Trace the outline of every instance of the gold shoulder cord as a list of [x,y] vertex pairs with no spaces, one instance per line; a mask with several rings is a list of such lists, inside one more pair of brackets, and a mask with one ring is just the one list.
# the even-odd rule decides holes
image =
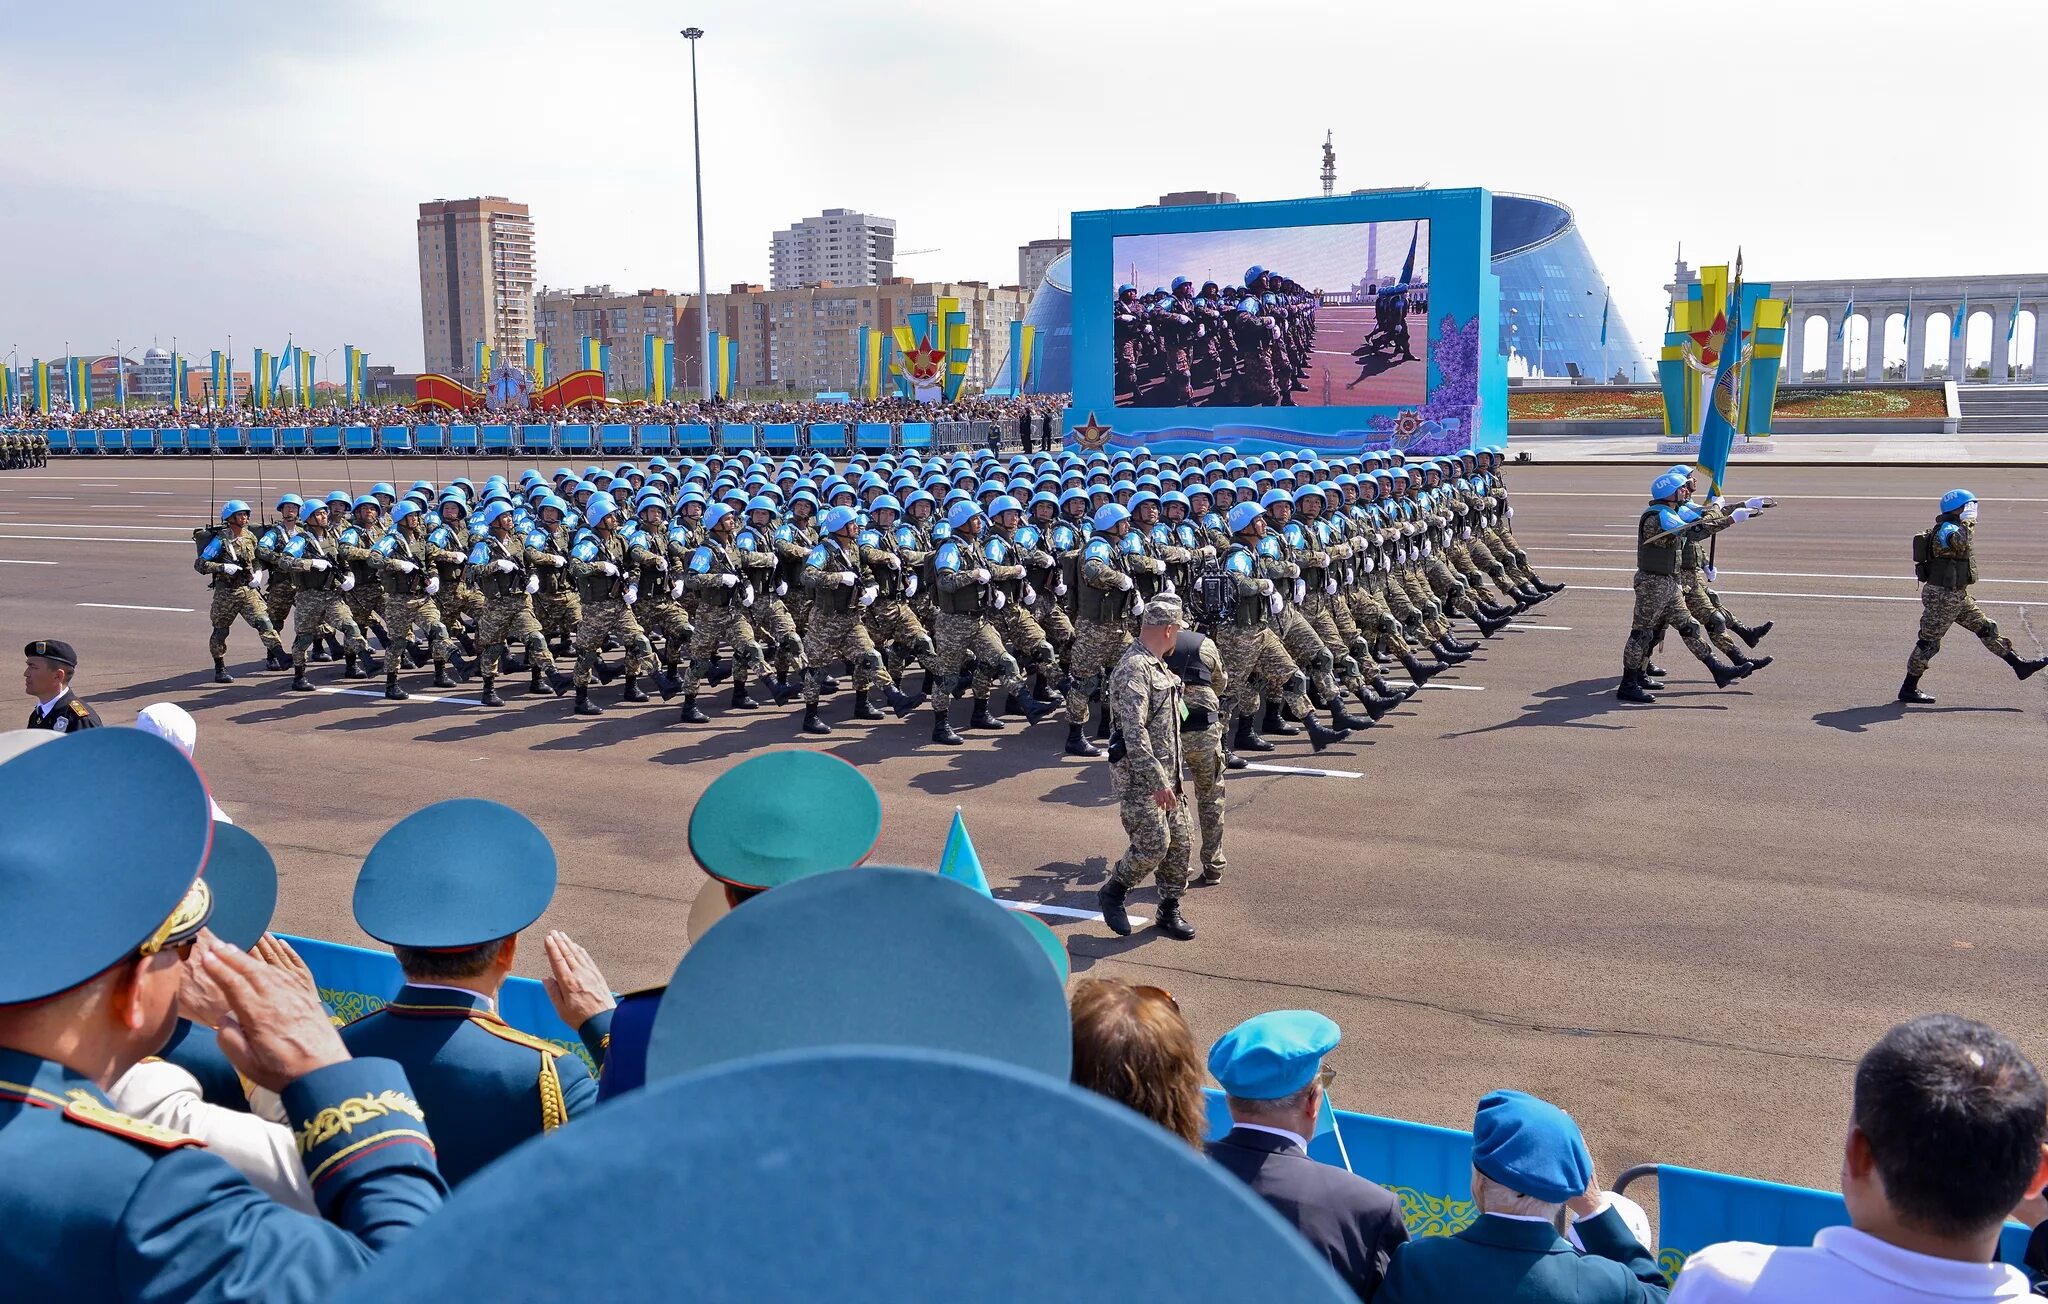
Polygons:
[[539,1081],[543,1132],[551,1131],[561,1126],[567,1119],[566,1105],[552,1051],[543,1051],[541,1055],[541,1067]]

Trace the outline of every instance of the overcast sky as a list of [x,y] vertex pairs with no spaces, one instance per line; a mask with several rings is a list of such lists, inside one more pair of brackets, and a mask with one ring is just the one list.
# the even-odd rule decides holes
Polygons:
[[419,200],[493,193],[531,204],[543,281],[694,289],[686,22],[708,29],[701,45],[710,282],[766,281],[770,230],[833,205],[896,217],[909,275],[1013,282],[1018,243],[1065,232],[1070,210],[1143,204],[1172,189],[1226,189],[1249,201],[1316,194],[1324,129],[1335,131],[1339,189],[1422,183],[1547,194],[1571,205],[1638,341],[1654,347],[1677,243],[1693,263],[1729,259],[1741,241],[1753,279],[2042,271],[2048,171],[2038,166],[2041,87],[2019,64],[2048,38],[2048,7],[2030,0],[1736,0],[1696,7],[1631,0],[1433,0],[1429,3],[1036,0],[1028,6],[913,0],[854,6],[839,0],[584,0],[334,0],[296,6],[228,0],[192,5],[100,0],[88,5],[9,5],[0,88],[0,348],[44,356],[174,339],[189,354],[220,346],[358,345],[407,371],[422,362],[414,221]]

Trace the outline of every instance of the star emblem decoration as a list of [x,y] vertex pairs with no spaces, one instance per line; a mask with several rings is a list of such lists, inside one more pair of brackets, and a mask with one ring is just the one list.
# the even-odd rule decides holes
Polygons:
[[1098,450],[1105,446],[1112,432],[1112,427],[1098,424],[1095,413],[1091,411],[1085,424],[1071,428],[1077,442],[1084,448],[1090,450]]

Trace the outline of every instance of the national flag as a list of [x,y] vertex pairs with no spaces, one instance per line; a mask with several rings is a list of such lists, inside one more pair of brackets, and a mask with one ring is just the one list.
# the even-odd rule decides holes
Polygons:
[[492,346],[481,339],[474,343],[474,358],[475,372],[480,383],[489,379],[493,351]]
[[125,380],[125,357],[117,347],[117,352],[113,355],[116,398],[117,408],[125,408],[126,399]]
[[643,336],[643,372],[645,379],[645,391],[649,401],[659,404],[667,400],[673,368],[673,343],[651,333]]
[[1728,295],[1727,327],[1701,429],[1698,469],[1707,479],[1707,497],[1721,493],[1738,419],[1737,389],[1740,377],[1740,358],[1743,340],[1741,262],[1738,254],[1735,276]]
[[1322,1094],[1311,1143],[1327,1135],[1334,1141],[1342,1167],[1348,1172],[1353,1171],[1347,1148],[1337,1121],[1327,1088]]
[[170,406],[175,409],[183,406],[185,402],[189,367],[186,360],[180,355],[174,353],[170,361]]
[[1413,282],[1415,265],[1418,249],[1419,235],[1421,223],[1417,222],[1414,227],[1410,246],[1405,257],[1401,275],[1401,288],[1405,288]]
[[938,870],[939,876],[960,882],[985,896],[992,897],[992,892],[984,872],[977,852],[965,827],[961,809],[957,807],[940,860]]
[[1849,322],[1855,311],[1854,289],[1852,288],[1849,293],[1848,301],[1836,333],[1836,339],[1841,340],[1846,338]]
[[32,359],[31,378],[32,388],[31,401],[37,412],[47,415],[50,410],[50,383],[49,364],[39,359]]
[[92,407],[91,374],[91,360],[73,356],[65,360],[66,378],[71,407],[74,412],[89,412]]
[[527,340],[525,344],[525,359],[526,367],[532,387],[536,391],[546,387],[546,344],[538,340]]
[[1967,290],[1963,297],[1961,305],[1951,323],[1951,339],[1959,339],[1963,338],[1969,313]]
[[12,367],[0,368],[0,414],[11,414],[17,398],[18,378]]
[[1599,343],[1601,348],[1606,349],[1608,341],[1609,310],[1611,303],[1611,287],[1606,292],[1603,302]]
[[2017,298],[2009,314],[2006,341],[2009,346],[2013,340],[2017,322],[2021,309],[2021,302]]
[[606,371],[606,347],[598,337],[584,336],[581,340],[581,348],[580,369]]

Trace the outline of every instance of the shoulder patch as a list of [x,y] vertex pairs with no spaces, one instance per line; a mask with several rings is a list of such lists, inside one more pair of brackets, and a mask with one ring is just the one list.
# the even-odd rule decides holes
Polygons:
[[1280,542],[1277,536],[1269,534],[1259,539],[1258,550],[1260,555],[1269,558],[1280,558],[1282,554]]
[[581,539],[575,544],[572,553],[574,559],[586,563],[596,560],[599,554],[598,542],[593,537]]
[[561,1056],[570,1052],[548,1040],[512,1027],[497,1018],[479,1013],[473,1013],[468,1020],[470,1024],[511,1043],[554,1056]]
[[471,548],[468,558],[468,565],[486,565],[491,560],[490,549],[484,541],[480,540]]
[[166,1152],[186,1147],[205,1148],[205,1143],[198,1138],[128,1116],[98,1102],[83,1092],[74,1092],[62,1115],[69,1121],[122,1137],[160,1151]]
[[1125,532],[1118,542],[1119,550],[1125,554],[1145,556],[1145,540],[1143,535],[1135,530]]
[[1241,548],[1234,548],[1226,555],[1225,568],[1232,573],[1247,576],[1252,575],[1254,570],[1253,562],[1250,552]]
[[787,543],[796,541],[796,532],[792,524],[786,523],[777,526],[773,532],[774,540]]
[[945,570],[958,570],[960,563],[960,551],[958,545],[948,541],[939,550],[936,561],[937,568]]
[[700,574],[709,573],[712,566],[712,554],[709,548],[705,546],[699,546],[693,553],[689,562],[689,568],[691,572]]
[[90,717],[90,709],[83,703],[75,699],[69,704],[70,713],[81,719],[86,719]]
[[822,569],[827,564],[828,558],[827,550],[820,544],[812,548],[806,558],[806,565]]
[[915,548],[917,544],[917,532],[906,525],[898,525],[896,529],[896,546],[900,548]]
[[394,553],[397,543],[397,537],[393,534],[387,534],[379,540],[375,546],[375,551],[381,555],[389,557]]
[[1115,554],[1110,542],[1105,539],[1091,539],[1083,550],[1083,558],[1107,562],[1112,562]]
[[551,541],[545,531],[536,528],[526,532],[524,540],[526,546],[538,550],[548,550]]
[[1009,554],[1009,544],[999,535],[991,533],[987,538],[984,552],[989,561],[996,564],[1002,564],[1007,561]]
[[202,560],[212,560],[221,555],[224,536],[217,535],[208,542],[201,554]]
[[879,530],[872,528],[868,528],[860,531],[857,536],[857,541],[860,546],[867,548],[879,548],[882,544],[882,537]]
[[453,532],[449,525],[443,524],[434,529],[428,537],[430,542],[438,547],[449,547],[453,541]]

